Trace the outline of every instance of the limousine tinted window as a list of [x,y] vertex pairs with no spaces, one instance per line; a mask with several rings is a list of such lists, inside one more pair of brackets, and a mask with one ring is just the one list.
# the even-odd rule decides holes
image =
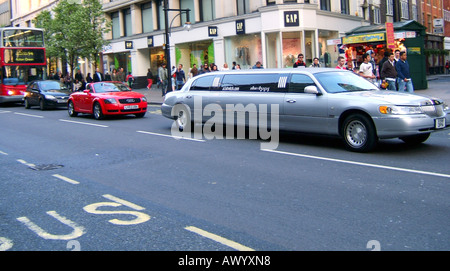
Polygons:
[[293,74],[290,81],[289,88],[289,92],[296,93],[304,93],[304,91],[305,87],[313,85],[315,85],[314,81],[307,75],[303,74]]
[[191,91],[208,91],[217,88],[220,77],[213,75],[209,76],[207,76],[201,77],[195,80],[190,88]]
[[261,92],[282,92],[286,91],[285,86],[286,88],[287,75],[279,74],[268,74],[264,73],[260,74],[255,74],[250,73],[246,74],[230,74],[224,75],[221,85],[221,91],[238,91]]
[[356,75],[350,72],[324,72],[315,74],[316,78],[325,89],[329,93],[338,93],[345,92],[362,91],[377,90],[377,87],[362,77]]

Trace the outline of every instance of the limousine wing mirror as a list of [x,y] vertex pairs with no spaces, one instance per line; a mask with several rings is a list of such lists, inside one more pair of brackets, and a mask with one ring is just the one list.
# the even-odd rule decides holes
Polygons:
[[305,87],[304,92],[305,93],[313,94],[317,95],[321,95],[321,94],[318,90],[316,86],[310,85],[312,86],[309,86]]

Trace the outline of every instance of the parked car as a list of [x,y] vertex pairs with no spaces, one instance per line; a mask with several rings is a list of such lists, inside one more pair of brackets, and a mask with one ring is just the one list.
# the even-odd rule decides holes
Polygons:
[[69,98],[70,92],[71,91],[64,86],[61,86],[60,82],[53,80],[44,80],[40,81],[34,81],[29,84],[24,94],[24,104],[26,109],[28,109],[32,106],[39,106],[42,111],[48,108],[67,107],[67,103]]
[[[274,105],[278,106],[278,116],[279,129],[299,132],[331,135],[341,137],[349,150],[363,152],[372,150],[380,139],[398,138],[409,143],[420,143],[426,141],[432,132],[450,128],[450,108],[441,100],[403,92],[379,90],[376,86],[365,79],[351,72],[328,68],[302,69],[226,71],[211,73],[192,78],[180,91],[171,92],[166,95],[160,110],[164,116],[175,120],[177,128],[182,130],[192,122],[208,123],[213,115],[216,126],[220,120],[224,124],[235,119],[234,115],[245,116],[245,125],[250,127],[258,122],[248,120],[256,115],[252,111],[259,110],[263,104],[269,109]],[[222,115],[212,111],[222,110]],[[231,112],[230,119],[224,116]]]
[[80,113],[93,114],[95,119],[102,119],[107,115],[124,115],[133,114],[139,118],[144,117],[147,111],[147,100],[144,95],[133,91],[127,86],[121,82],[97,82],[93,83],[87,84],[86,89],[80,92],[75,92],[71,94],[68,103],[68,110],[69,116],[74,117]]

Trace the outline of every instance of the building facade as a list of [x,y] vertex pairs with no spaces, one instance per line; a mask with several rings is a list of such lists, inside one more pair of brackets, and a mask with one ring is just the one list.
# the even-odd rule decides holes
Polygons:
[[426,65],[428,74],[435,74],[444,72],[445,60],[444,39],[445,35],[444,28],[444,0],[421,0],[422,10],[422,17],[421,23],[427,28],[426,32],[425,43],[425,53],[427,57]]
[[[190,9],[190,31],[186,30],[183,26],[187,19],[186,14],[175,11],[169,12],[170,52],[172,66],[182,64],[186,73],[194,64],[199,65],[215,63],[221,70],[226,63],[230,68],[233,62],[240,64],[241,68],[250,68],[259,60],[266,68],[279,68],[292,67],[300,53],[304,54],[307,64],[311,64],[314,57],[319,57],[323,66],[335,66],[339,51],[340,38],[349,30],[369,23],[362,16],[362,10],[358,1],[340,0],[272,0],[169,0],[169,9]],[[163,1],[150,1],[104,0],[103,5],[106,16],[112,23],[112,32],[106,37],[112,41],[103,52],[104,68],[110,71],[114,67],[122,67],[138,76],[144,76],[149,68],[155,73],[159,65],[164,62],[165,29]]]
[[445,35],[444,40],[444,48],[447,52],[446,58],[445,56],[446,61],[449,61],[450,59],[449,52],[450,54],[450,0],[444,0],[443,3],[444,23],[444,31]]
[[11,13],[10,10],[10,1],[8,0],[0,0],[0,27],[10,26]]
[[[267,68],[284,68],[293,66],[298,54],[302,53],[308,65],[318,56],[322,66],[335,66],[337,57],[343,54],[341,46],[341,38],[354,28],[371,24],[382,25],[386,22],[394,22],[406,20],[419,20],[422,15],[420,0],[226,0],[168,0],[169,9],[189,9],[190,30],[183,27],[187,20],[186,14],[170,10],[168,18],[170,38],[170,57],[172,66],[183,65],[186,74],[195,63],[198,67],[205,63],[215,63],[221,70],[226,63],[230,68],[233,62],[240,64],[241,68],[251,68],[258,60]],[[132,72],[134,76],[145,76],[149,67],[155,75],[158,68],[165,60],[165,21],[163,0],[101,0],[106,18],[112,23],[112,31],[104,37],[111,42],[100,52],[103,72],[110,72],[115,68],[123,67],[126,72]],[[59,0],[11,0],[12,17],[11,26],[32,26],[32,20],[40,11],[52,8]],[[94,70],[90,63],[80,60],[79,66],[85,74]]]

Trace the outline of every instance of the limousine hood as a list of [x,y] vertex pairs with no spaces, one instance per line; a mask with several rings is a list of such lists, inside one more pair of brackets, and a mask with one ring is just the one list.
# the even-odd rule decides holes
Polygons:
[[352,96],[352,99],[359,97],[359,98],[364,99],[370,98],[373,101],[378,101],[378,103],[383,104],[405,105],[416,106],[424,105],[429,103],[433,100],[441,100],[434,98],[428,97],[416,94],[396,92],[394,91],[363,91],[359,92],[352,92],[340,93],[340,95],[347,96]]

